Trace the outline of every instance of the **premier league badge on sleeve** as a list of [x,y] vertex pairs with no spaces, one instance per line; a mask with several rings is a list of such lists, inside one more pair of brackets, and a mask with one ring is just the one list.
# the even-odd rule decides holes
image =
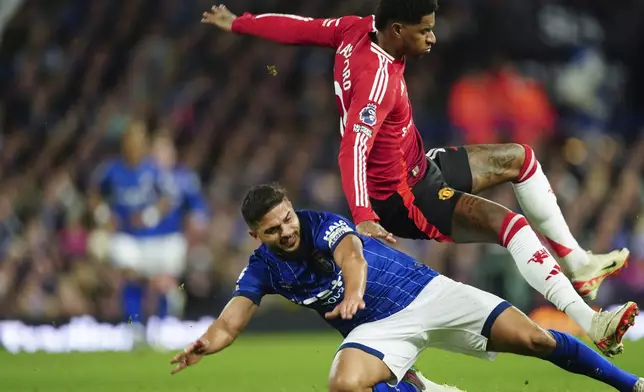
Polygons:
[[367,125],[371,126],[375,125],[377,121],[376,112],[376,106],[371,103],[366,106],[360,111],[360,121]]

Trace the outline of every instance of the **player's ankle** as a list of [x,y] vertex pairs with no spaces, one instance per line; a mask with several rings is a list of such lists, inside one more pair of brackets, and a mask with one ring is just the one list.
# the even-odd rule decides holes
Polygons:
[[573,249],[573,251],[560,259],[561,264],[563,265],[567,273],[569,273],[573,278],[576,273],[582,270],[589,265],[590,261],[588,254],[580,248],[578,249]]

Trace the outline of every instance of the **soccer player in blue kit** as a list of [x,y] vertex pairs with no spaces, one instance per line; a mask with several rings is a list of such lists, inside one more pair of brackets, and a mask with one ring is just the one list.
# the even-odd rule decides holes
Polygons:
[[301,210],[294,210],[283,189],[277,185],[260,185],[251,189],[244,199],[241,210],[251,235],[262,242],[239,277],[232,299],[204,334],[171,360],[173,374],[200,361],[203,356],[216,353],[231,345],[247,324],[266,294],[279,294],[297,304],[314,310],[343,335],[344,339],[333,361],[329,382],[329,391],[405,391],[446,390],[426,379],[411,367],[425,348],[434,347],[492,360],[500,352],[537,357],[550,362],[570,372],[585,375],[609,385],[622,392],[644,392],[644,379],[623,371],[571,335],[552,330],[543,330],[517,309],[499,297],[447,278],[417,260],[374,239],[358,234],[350,221],[332,213]]
[[164,316],[169,313],[180,317],[183,307],[183,296],[178,282],[185,272],[188,247],[184,232],[185,216],[200,217],[189,222],[207,219],[206,206],[200,191],[200,184],[195,174],[175,163],[173,146],[167,137],[156,137],[151,157],[146,125],[140,122],[132,122],[122,136],[122,156],[105,162],[94,172],[90,193],[98,221],[109,223],[113,232],[110,238],[109,257],[112,263],[124,272],[127,282],[123,288],[123,298],[124,318],[136,321],[141,314]]
[[185,300],[185,291],[181,289],[179,282],[187,270],[188,238],[201,238],[205,235],[209,218],[209,213],[206,201],[201,189],[201,181],[196,173],[177,160],[177,152],[171,135],[164,133],[158,133],[153,137],[151,152],[160,172],[161,182],[171,201],[169,210],[159,222],[157,230],[164,233],[169,233],[176,244],[181,246],[178,253],[170,259],[167,267],[158,269],[161,273],[156,283],[156,289],[165,296],[163,303],[168,309],[168,313],[174,316],[181,317]]

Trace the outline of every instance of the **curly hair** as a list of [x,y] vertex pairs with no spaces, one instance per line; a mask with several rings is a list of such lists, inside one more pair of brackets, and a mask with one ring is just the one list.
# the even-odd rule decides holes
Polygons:
[[381,0],[377,9],[375,17],[375,28],[382,31],[391,23],[398,22],[408,24],[418,24],[424,16],[432,14],[438,10],[438,0]]

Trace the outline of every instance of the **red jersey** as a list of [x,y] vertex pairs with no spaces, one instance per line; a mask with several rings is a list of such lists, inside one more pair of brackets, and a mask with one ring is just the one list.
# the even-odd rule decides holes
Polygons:
[[406,60],[397,60],[372,41],[371,34],[376,32],[373,16],[365,17],[350,16],[327,19],[314,19],[294,15],[274,14],[254,15],[247,13],[235,20],[232,26],[232,32],[257,36],[282,43],[331,47],[336,50],[334,69],[334,84],[337,104],[340,115],[341,146],[338,158],[344,192],[356,225],[365,220],[380,220],[370,205],[370,198],[382,200],[396,193],[408,196],[410,187],[422,177],[427,169],[427,164],[422,139],[413,121],[411,107],[403,74]]

